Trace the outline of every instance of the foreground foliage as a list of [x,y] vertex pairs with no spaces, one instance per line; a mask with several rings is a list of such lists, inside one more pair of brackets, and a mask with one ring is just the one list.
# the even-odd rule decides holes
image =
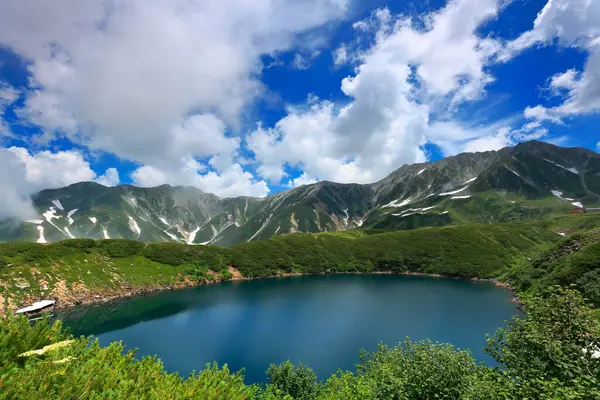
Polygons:
[[58,398],[65,399],[242,399],[331,400],[394,399],[406,400],[429,399],[600,399],[600,355],[595,356],[600,340],[600,325],[578,291],[554,287],[540,295],[523,297],[527,313],[523,319],[516,318],[488,340],[488,352],[502,365],[492,368],[478,364],[468,351],[459,350],[449,345],[426,342],[413,343],[409,339],[393,348],[381,345],[377,352],[363,354],[355,372],[341,371],[321,383],[311,369],[303,365],[295,366],[288,362],[270,367],[266,372],[270,383],[262,387],[245,385],[240,374],[232,374],[227,367],[210,366],[184,380],[176,374],[166,374],[159,359],[147,357],[137,362],[132,351],[124,354],[121,344],[115,343],[103,348],[83,337],[70,344],[41,354],[24,357],[23,353],[73,338],[61,328],[60,321],[51,326],[46,318],[32,325],[24,318],[9,317],[0,324],[0,399]]
[[531,262],[522,264],[508,273],[505,279],[520,291],[539,292],[551,285],[569,286],[574,284],[584,295],[587,299],[597,307],[600,307],[600,229],[589,229],[571,236],[538,255]]

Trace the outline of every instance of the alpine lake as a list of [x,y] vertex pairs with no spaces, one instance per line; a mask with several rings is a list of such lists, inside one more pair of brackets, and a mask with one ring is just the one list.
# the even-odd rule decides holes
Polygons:
[[331,275],[276,278],[250,281],[237,281],[163,292],[63,311],[57,315],[75,335],[95,335],[103,346],[115,341],[122,341],[128,349],[138,348],[137,356],[158,355],[167,370],[187,377],[193,370],[200,371],[208,363],[227,364],[233,372],[244,368],[245,383],[257,383],[266,381],[265,371],[271,363],[280,363],[289,359],[296,364],[301,362],[314,370],[320,378],[325,378],[339,370],[354,370],[359,360],[360,350],[375,351],[379,342],[393,347],[407,337],[414,341],[429,339],[434,342],[450,343],[461,349],[470,349],[476,359],[491,365],[495,362],[483,352],[486,334],[492,334],[508,320],[519,313],[509,291],[489,283],[419,276],[387,275]]

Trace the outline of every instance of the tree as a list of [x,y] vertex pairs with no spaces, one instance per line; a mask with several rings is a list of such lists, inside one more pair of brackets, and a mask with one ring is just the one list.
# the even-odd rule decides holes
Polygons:
[[493,337],[489,338],[487,352],[503,365],[497,370],[518,383],[518,397],[526,398],[600,398],[600,358],[595,355],[600,345],[600,323],[594,316],[594,312],[585,302],[581,294],[576,290],[554,286],[539,295],[524,296],[522,300],[526,312],[523,318],[515,317],[506,328],[499,329]]

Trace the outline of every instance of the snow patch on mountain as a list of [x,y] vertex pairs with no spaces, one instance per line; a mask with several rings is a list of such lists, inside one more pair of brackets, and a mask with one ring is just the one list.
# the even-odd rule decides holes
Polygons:
[[52,200],[52,202],[56,207],[62,211],[64,211],[64,208],[61,202],[59,201],[61,200],[56,199],[54,200]]
[[94,224],[98,223],[97,222],[97,218],[95,217],[88,217],[90,221]]
[[544,158],[544,160],[556,166],[575,174],[579,175],[579,171],[576,168],[572,167],[566,167],[564,166],[547,159]]
[[408,198],[404,200],[400,199],[394,200],[391,202],[383,206],[385,208],[394,207],[399,208],[405,206],[409,204],[413,201],[411,197]]
[[560,191],[556,190],[552,190],[551,193],[556,197],[564,201],[570,202],[573,206],[580,208],[584,208],[584,206],[581,202],[577,201],[573,201],[575,200],[571,198],[567,198],[563,197],[564,193]]
[[43,212],[43,216],[49,223],[53,224],[52,223],[51,221],[54,219],[58,219],[62,218],[58,215],[56,215],[56,211],[55,207],[50,207],[44,214]]
[[168,226],[170,226],[170,225],[164,217],[160,217],[159,215],[158,219],[164,224]]
[[172,233],[165,230],[163,230],[164,233],[169,236],[172,240],[177,241],[179,241],[176,235]]
[[421,175],[421,174],[427,170],[427,168],[425,168],[421,170],[417,173],[417,176]]
[[247,241],[248,242],[252,241],[254,238],[262,232],[270,221],[273,215],[274,214],[270,214],[267,219],[266,219],[262,225]]
[[137,222],[133,217],[129,216],[128,217],[129,220],[128,225],[129,229],[133,232],[137,233],[138,235],[138,237],[141,233],[141,230]]
[[104,240],[105,239],[110,239],[110,237],[109,237],[107,229],[104,227],[102,227],[103,233]]
[[74,210],[70,210],[67,215],[67,218],[69,222],[69,225],[72,225],[74,221],[72,217],[72,215],[78,211],[78,209],[72,209]]
[[508,167],[506,167],[506,169],[513,173],[515,175],[520,178],[522,178],[521,175],[512,169]]
[[468,199],[472,197],[469,195],[465,195],[463,196],[455,196],[450,199],[454,200],[463,199]]
[[186,242],[186,244],[190,245],[193,244],[195,238],[197,234],[200,230],[200,227],[198,227],[191,232],[190,233],[188,239]]
[[400,213],[392,214],[394,216],[405,217],[417,214],[421,215],[423,214],[427,214],[427,211],[429,211],[437,207],[437,205],[434,206],[422,208],[418,208],[414,209],[412,208],[404,210]]
[[463,185],[466,185],[471,183],[475,181],[475,179],[476,181],[478,177],[473,177],[475,178],[470,179],[463,183]]
[[40,225],[38,225],[37,228],[39,234],[38,236],[37,243],[41,243],[43,244],[47,243],[47,242],[44,236],[44,227]]
[[65,231],[70,239],[75,239],[75,236],[70,232],[68,227],[64,227]]
[[62,217],[58,215],[56,215],[56,208],[54,207],[49,207],[49,208],[43,215],[47,222],[53,226],[62,233],[66,236],[70,237],[70,235],[59,227],[54,223],[51,221],[54,219],[59,219]]
[[466,186],[460,189],[449,192],[440,193],[439,195],[440,197],[447,196],[451,196],[462,192],[466,190],[470,186]]
[[26,222],[34,224],[39,225],[43,223],[43,220],[36,219],[32,219],[30,220],[26,220]]

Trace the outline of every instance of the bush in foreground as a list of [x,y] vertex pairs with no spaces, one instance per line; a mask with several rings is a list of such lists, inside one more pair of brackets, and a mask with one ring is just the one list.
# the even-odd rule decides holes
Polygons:
[[[527,312],[523,319],[516,318],[488,340],[488,352],[502,365],[492,368],[478,364],[468,351],[459,350],[449,345],[432,343],[428,341],[415,343],[408,340],[393,348],[382,346],[374,353],[363,353],[356,372],[338,372],[324,382],[319,382],[310,368],[288,362],[270,367],[267,372],[270,383],[261,387],[245,385],[242,376],[214,365],[186,379],[165,372],[159,359],[147,357],[138,362],[131,351],[124,354],[120,342],[104,348],[86,338],[74,339],[57,324],[50,325],[46,319],[31,325],[25,318],[8,317],[0,325],[0,399],[58,398],[65,399],[192,399],[331,400],[395,399],[402,400],[439,399],[600,399],[600,354],[600,325],[578,291],[553,287],[542,295],[526,297],[523,302]],[[38,353],[23,358],[22,353],[37,349]],[[55,350],[44,347],[55,343]]]

